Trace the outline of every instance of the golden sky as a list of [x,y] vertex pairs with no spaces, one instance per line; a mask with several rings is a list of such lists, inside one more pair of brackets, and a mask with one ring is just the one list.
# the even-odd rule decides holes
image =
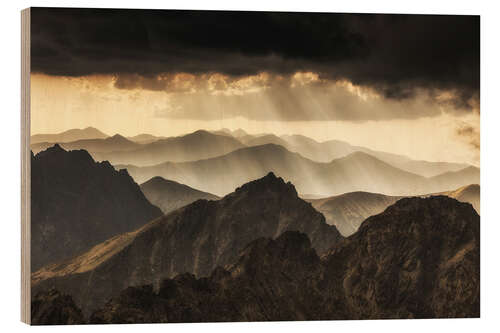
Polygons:
[[256,75],[232,77],[216,73],[196,75],[184,73],[146,77],[135,75],[105,75],[73,77],[33,74],[31,78],[31,128],[32,134],[61,132],[73,128],[95,127],[109,135],[117,133],[128,136],[144,133],[165,136],[182,135],[199,129],[214,130],[222,128],[236,129],[241,128],[250,133],[303,134],[319,141],[334,139],[346,141],[352,144],[405,155],[415,159],[461,162],[479,165],[479,105],[472,110],[455,109],[452,104],[447,102],[449,92],[431,96],[421,91],[412,98],[399,101],[385,99],[374,91],[353,84],[347,81],[327,81],[320,79],[319,74],[298,72],[286,77],[263,72]]

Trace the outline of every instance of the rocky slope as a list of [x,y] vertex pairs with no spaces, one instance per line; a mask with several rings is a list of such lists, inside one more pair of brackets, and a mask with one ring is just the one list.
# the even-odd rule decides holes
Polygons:
[[200,191],[192,188],[186,185],[162,178],[163,177],[154,177],[140,185],[142,191],[148,200],[153,204],[157,206],[166,214],[200,199],[211,200],[218,200],[218,197],[209,193]]
[[151,286],[132,287],[125,290],[90,317],[91,323],[191,322],[246,321],[308,320],[321,318],[322,311],[320,307],[322,300],[321,292],[317,287],[323,267],[307,236],[302,233],[289,231],[284,233],[275,240],[267,238],[261,238],[254,241],[245,248],[237,261],[226,269],[219,267],[207,278],[196,279],[192,274],[183,274],[171,279],[164,280],[156,293]]
[[215,268],[208,277],[197,278],[191,274],[181,274],[172,279],[164,279],[156,290],[152,284],[126,288],[89,316],[90,323],[192,322],[224,321],[311,320],[406,318],[446,318],[479,317],[479,268],[480,258],[479,217],[471,205],[443,196],[402,199],[381,213],[366,220],[356,234],[339,242],[320,257],[316,254],[307,236],[299,232],[287,231],[275,239],[260,238],[251,242],[229,266]]
[[187,274],[164,280],[156,293],[151,286],[128,288],[92,315],[90,321],[96,323],[239,321],[357,319],[408,318],[454,318],[479,317],[479,217],[471,206],[446,197],[433,197],[428,199],[414,198],[402,199],[383,213],[366,220],[358,233],[339,243],[320,259],[312,249],[306,235],[296,232],[286,232],[276,239],[258,239],[244,249],[235,264],[214,270],[210,277],[199,279]]
[[31,323],[34,325],[48,324],[53,325],[67,325],[84,324],[85,322],[84,317],[81,311],[74,303],[70,295],[63,295],[56,290],[51,290],[38,293],[34,298],[31,304]]
[[[306,201],[311,202],[314,208],[324,215],[328,224],[335,225],[342,235],[346,237],[356,232],[363,221],[370,216],[375,215],[383,211],[402,197],[382,195],[384,194],[364,192],[351,192],[340,195],[326,198],[308,199]],[[425,197],[440,195],[445,195],[449,197],[457,199],[458,201],[470,203],[479,215],[480,211],[480,187],[476,184],[461,187],[455,190],[436,193],[420,196]]]
[[326,296],[324,306],[328,312],[337,312],[340,317],[347,319],[396,318],[479,317],[480,232],[479,216],[469,203],[461,203],[454,199],[443,196],[436,196],[428,198],[408,198],[402,199],[379,215],[368,218],[354,235],[346,239],[331,250],[324,258],[325,272],[324,290]]
[[264,177],[246,184],[219,201],[200,200],[173,212],[135,231],[107,240],[78,257],[66,262],[46,267],[32,274],[33,295],[40,290],[46,290],[54,287],[62,292],[72,295],[76,303],[86,315],[103,305],[105,301],[129,286],[152,283],[157,286],[162,279],[188,272],[200,277],[207,276],[218,266],[223,266],[235,262],[240,251],[250,242],[260,237],[276,237],[288,230],[302,231],[310,237],[313,248],[319,253],[324,253],[342,237],[335,227],[327,225],[323,216],[308,203],[299,198],[293,185],[271,173]]
[[122,233],[134,230],[162,214],[161,210],[147,200],[138,186],[125,170],[116,171],[108,162],[96,163],[86,151],[66,151],[57,144],[48,149],[32,156],[31,168],[31,266],[33,271],[45,265],[73,257],[109,238]]

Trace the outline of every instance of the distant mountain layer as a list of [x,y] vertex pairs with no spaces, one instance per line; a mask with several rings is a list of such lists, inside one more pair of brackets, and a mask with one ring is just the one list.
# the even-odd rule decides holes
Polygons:
[[444,192],[439,194],[448,196],[456,199],[462,202],[466,202],[472,204],[472,205],[479,215],[480,213],[480,185],[476,184],[471,184],[473,185],[464,186],[457,189],[458,190]]
[[[68,150],[79,149],[85,149],[97,160],[101,161],[106,160],[113,164],[130,164],[138,166],[149,166],[166,162],[178,162],[193,161],[220,156],[244,147],[249,147],[270,144],[279,145],[292,152],[298,153],[304,157],[316,162],[327,163],[356,152],[363,152],[402,170],[426,177],[431,177],[447,172],[458,171],[470,166],[466,164],[442,162],[417,161],[401,155],[378,151],[336,140],[320,142],[301,135],[284,135],[280,137],[273,134],[264,134],[251,135],[240,129],[233,131],[226,129],[211,132],[200,130],[183,136],[173,137],[154,136],[149,134],[142,134],[127,138],[117,135],[113,136],[121,139],[113,143],[103,139],[108,137],[94,128],[88,128],[84,130],[68,130],[65,135],[60,134],[32,137],[31,149],[36,153],[49,147],[55,142],[64,143],[63,147]],[[73,136],[79,139],[70,140]],[[84,139],[82,133],[86,133]]]
[[[197,278],[190,274],[181,274],[172,279],[161,280],[157,289],[151,284],[126,288],[87,317],[87,322],[98,323],[204,322],[233,321],[258,321],[411,318],[447,318],[480,317],[480,244],[479,217],[471,206],[446,197],[402,199],[381,214],[368,218],[356,234],[336,244],[321,257],[316,254],[307,235],[296,231],[286,231],[275,239],[259,238],[251,242],[224,268],[215,268],[207,278]],[[74,322],[80,320],[79,310],[68,297],[57,293],[51,298],[44,292],[34,299],[38,302],[34,316],[40,320],[36,324],[54,324],[50,317],[51,309],[61,307],[52,299],[56,297],[63,302],[70,321]],[[41,306],[46,298],[46,306]]]
[[[313,207],[324,215],[328,224],[335,225],[341,234],[346,237],[356,232],[363,221],[373,215],[379,214],[402,197],[385,195],[376,193],[362,192],[349,192],[341,195],[318,199],[312,199],[306,200],[312,203]],[[480,195],[479,185],[474,184],[462,187],[456,190],[433,194],[431,195],[445,195],[456,199],[462,202],[471,203],[479,215]]]
[[57,144],[48,149],[32,156],[31,165],[31,267],[33,271],[45,265],[66,259],[82,253],[97,244],[113,236],[134,230],[162,214],[161,210],[148,201],[137,185],[125,170],[116,171],[108,162],[96,163],[87,152],[83,150],[66,152]]
[[76,304],[86,314],[103,305],[106,300],[116,295],[127,286],[151,283],[157,284],[164,278],[187,272],[200,276],[207,276],[218,266],[223,266],[235,262],[240,251],[250,242],[260,237],[276,237],[288,230],[295,230],[306,233],[311,240],[312,246],[320,255],[343,238],[335,227],[326,224],[324,217],[308,203],[299,198],[293,185],[285,182],[272,173],[262,178],[243,185],[219,201],[199,200],[150,223],[139,229],[110,239],[96,246],[87,252],[71,260],[46,267],[32,274],[32,294],[54,287],[63,293],[72,295]]
[[437,192],[454,189],[460,186],[473,183],[479,183],[479,169],[472,167],[456,172],[429,178],[407,172],[382,161],[366,153],[357,152],[327,163],[319,163],[306,158],[297,153],[291,152],[279,145],[267,144],[265,145],[243,148],[221,156],[203,160],[180,163],[173,163],[169,162],[149,167],[138,167],[131,165],[120,165],[116,167],[126,168],[138,183],[143,182],[155,176],[160,176],[220,196],[229,193],[238,185],[263,176],[270,171],[275,172],[294,184],[300,193],[328,196],[356,191],[383,193],[390,195],[412,195]]
[[162,136],[158,137],[150,134],[140,134],[138,135],[133,136],[129,137],[126,137],[130,140],[137,143],[146,144],[162,139],[164,139],[166,138]]
[[209,193],[203,192],[182,184],[159,177],[155,177],[140,185],[142,191],[150,202],[157,206],[166,214],[193,202],[200,199],[211,200],[218,200],[218,197]]
[[32,135],[30,139],[31,144],[35,144],[44,142],[55,143],[62,143],[75,141],[79,140],[98,139],[103,139],[108,137],[107,135],[95,128],[91,127],[88,127],[84,129],[73,129],[63,132],[56,134],[40,134]]
[[362,192],[350,192],[341,195],[320,199],[306,200],[312,203],[313,207],[324,215],[328,224],[335,225],[341,234],[346,237],[351,235],[356,232],[363,221],[370,216],[378,214],[382,212],[388,207],[403,197],[385,195],[376,193]]
[[[414,160],[404,156],[370,149],[363,147],[351,145],[349,143],[337,140],[331,140],[320,143],[307,137],[299,135],[289,135],[280,137],[288,143],[287,149],[297,152],[307,158],[320,162],[329,162],[334,159],[337,159],[355,152],[364,152],[377,158],[400,169],[426,177],[431,177],[449,171],[456,171],[464,168],[468,166],[467,164],[440,162],[433,162]],[[260,139],[261,143],[265,137],[261,137]]]
[[[142,145],[132,141],[118,134],[113,136],[102,139],[90,139],[80,140],[64,143],[60,143],[60,146],[67,150],[78,150],[82,149],[92,153],[120,152],[121,151],[130,151],[138,149],[142,147]],[[53,146],[53,143],[47,142],[36,143],[31,145],[31,149],[35,154],[52,146]]]
[[119,151],[103,153],[94,153],[93,156],[98,160],[107,160],[113,164],[132,164],[140,166],[158,164],[167,161],[179,162],[188,161],[192,161],[220,156],[245,146],[236,139],[230,136],[213,134],[206,131],[201,130],[187,135],[157,140],[148,144],[143,145],[141,148],[129,151]]

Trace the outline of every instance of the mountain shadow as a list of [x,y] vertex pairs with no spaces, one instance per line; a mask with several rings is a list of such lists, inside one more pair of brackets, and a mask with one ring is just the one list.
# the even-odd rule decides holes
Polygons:
[[108,162],[96,163],[85,150],[67,151],[56,145],[31,157],[31,267],[33,272],[45,265],[73,257],[113,236],[134,230],[162,214],[161,210],[148,201],[137,185],[125,170],[116,171]]

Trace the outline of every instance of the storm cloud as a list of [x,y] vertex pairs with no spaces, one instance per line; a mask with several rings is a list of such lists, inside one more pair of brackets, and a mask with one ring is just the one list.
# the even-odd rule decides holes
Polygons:
[[119,77],[115,83],[118,88],[127,89],[133,86],[152,90],[169,89],[168,80],[162,82],[160,78],[179,73],[198,75],[216,73],[237,79],[265,72],[277,75],[290,76],[297,72],[315,72],[324,80],[340,81],[347,80],[353,84],[372,89],[388,100],[398,101],[412,99],[424,89],[429,96],[438,96],[444,91],[449,93],[448,103],[458,109],[469,109],[479,102],[479,16],[423,15],[389,15],[255,12],[72,9],[32,8],[32,72],[64,76],[84,76],[94,74],[109,74]]

